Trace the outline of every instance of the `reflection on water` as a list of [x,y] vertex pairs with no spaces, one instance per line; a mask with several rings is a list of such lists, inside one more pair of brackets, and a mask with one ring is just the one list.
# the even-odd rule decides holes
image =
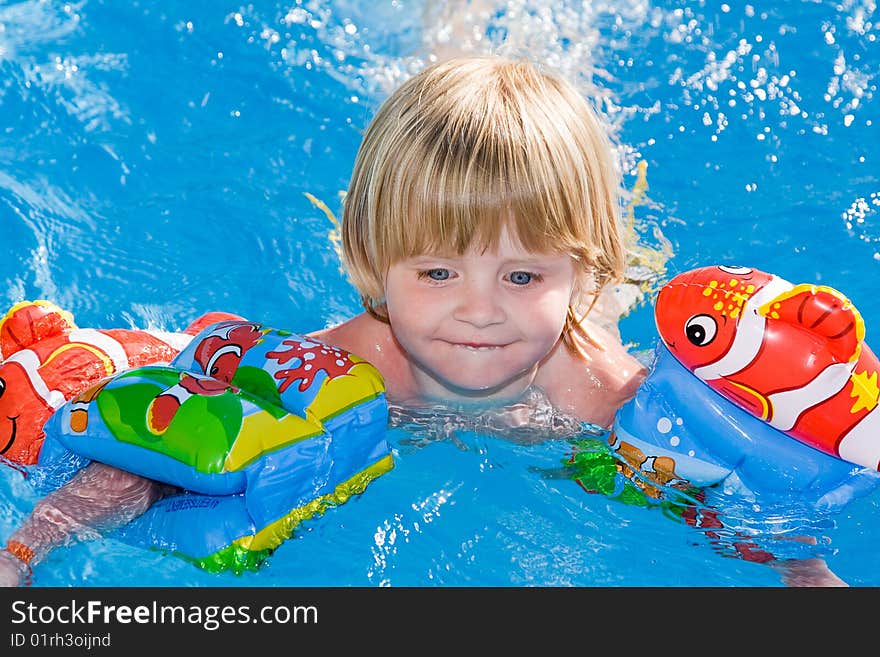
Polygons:
[[586,434],[600,435],[608,432],[597,425],[582,422],[556,409],[540,388],[530,386],[516,402],[485,408],[456,408],[449,405],[425,405],[421,407],[405,406],[389,403],[389,423],[391,427],[405,429],[408,435],[400,444],[424,446],[438,440],[451,440],[460,446],[456,433],[464,431],[499,437],[522,445],[537,444],[550,440],[558,440]]

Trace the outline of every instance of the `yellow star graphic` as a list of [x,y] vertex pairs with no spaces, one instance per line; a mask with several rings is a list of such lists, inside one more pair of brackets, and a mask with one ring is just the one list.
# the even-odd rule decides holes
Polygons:
[[866,370],[859,373],[855,373],[850,377],[853,383],[853,389],[850,396],[856,400],[853,405],[850,412],[854,414],[863,409],[871,410],[877,405],[880,394],[880,389],[877,384],[878,374],[875,370],[869,375]]

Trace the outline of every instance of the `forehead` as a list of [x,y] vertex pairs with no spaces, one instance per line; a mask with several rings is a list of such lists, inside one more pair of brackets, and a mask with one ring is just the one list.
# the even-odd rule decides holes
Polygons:
[[[515,228],[510,222],[506,222],[499,230],[497,238],[485,244],[476,236],[461,256],[493,256],[508,259],[531,260],[568,255],[563,248],[546,248],[540,249],[530,248],[525,245],[518,235]],[[447,251],[442,247],[430,255],[440,255],[452,257],[459,255],[451,248]]]

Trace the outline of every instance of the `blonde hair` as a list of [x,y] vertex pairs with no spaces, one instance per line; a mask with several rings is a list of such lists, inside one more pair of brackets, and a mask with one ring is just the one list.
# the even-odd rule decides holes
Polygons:
[[[497,244],[503,227],[509,224],[523,247],[538,253],[570,252],[578,266],[580,299],[570,307],[563,337],[572,348],[571,331],[576,331],[592,304],[579,303],[597,295],[606,284],[622,278],[626,258],[620,223],[620,183],[610,142],[595,112],[570,83],[526,61],[487,56],[456,58],[432,65],[400,85],[382,105],[363,137],[344,204],[342,227],[343,259],[353,283],[361,294],[366,310],[383,321],[384,277],[389,267],[400,260],[427,253],[463,254],[469,247],[488,248]],[[579,320],[576,313],[586,305]]]

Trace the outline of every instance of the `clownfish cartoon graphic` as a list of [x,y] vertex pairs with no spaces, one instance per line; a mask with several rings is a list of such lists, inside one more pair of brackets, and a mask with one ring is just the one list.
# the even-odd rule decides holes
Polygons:
[[[62,404],[83,394],[104,379],[129,368],[169,362],[204,328],[218,321],[239,317],[228,313],[213,312],[203,315],[181,333],[132,329],[105,329],[81,328],[75,322],[72,314],[46,299],[16,303],[0,319],[0,457],[13,464],[30,465],[37,462],[45,437],[43,425]],[[87,423],[88,396],[83,396],[76,421],[84,427]]]
[[259,324],[236,322],[224,322],[214,328],[199,340],[194,352],[194,363],[202,372],[182,372],[178,383],[160,393],[150,404],[147,410],[147,425],[154,434],[162,434],[167,430],[181,405],[189,398],[195,396],[214,396],[222,394],[228,390],[236,390],[231,382],[245,353],[260,342],[264,334]]
[[748,267],[708,266],[675,275],[660,291],[654,308],[659,336],[677,360],[706,384],[732,402],[786,434],[822,452],[865,467],[880,469],[880,421],[878,375],[880,362],[864,341],[865,327],[861,315],[845,295],[830,287],[808,284],[795,285],[779,277]]
[[89,419],[89,405],[96,399],[99,394],[111,379],[108,377],[100,381],[96,384],[81,393],[70,400],[71,405],[70,424],[72,430],[80,433],[85,432],[88,427]]

